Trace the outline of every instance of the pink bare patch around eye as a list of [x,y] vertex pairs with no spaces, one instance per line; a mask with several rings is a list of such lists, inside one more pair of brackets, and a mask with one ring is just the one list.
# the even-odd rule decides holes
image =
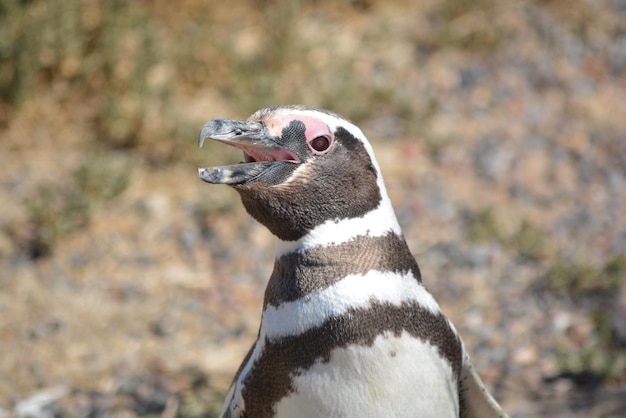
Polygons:
[[332,149],[334,144],[334,137],[325,123],[317,118],[298,114],[285,114],[273,119],[273,121],[267,124],[268,128],[272,134],[277,135],[282,134],[282,129],[294,120],[298,120],[304,123],[305,127],[305,135],[307,144],[314,155],[324,155]]

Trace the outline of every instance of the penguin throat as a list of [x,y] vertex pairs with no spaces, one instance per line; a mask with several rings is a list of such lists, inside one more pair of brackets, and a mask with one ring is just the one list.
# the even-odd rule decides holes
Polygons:
[[380,205],[362,216],[344,219],[337,219],[329,220],[314,228],[298,240],[288,241],[280,239],[276,239],[276,256],[279,257],[287,253],[305,251],[312,248],[338,245],[364,237],[374,238],[384,236],[390,233],[401,236],[402,232],[388,197],[384,195]]
[[266,290],[264,306],[278,306],[286,302],[291,302],[330,286],[348,276],[354,275],[361,276],[373,271],[397,273],[410,273],[417,281],[421,278],[419,268],[403,237],[389,230],[386,234],[377,237],[367,236],[360,236],[350,241],[325,247],[315,247],[295,252],[284,254],[276,258],[274,269]]

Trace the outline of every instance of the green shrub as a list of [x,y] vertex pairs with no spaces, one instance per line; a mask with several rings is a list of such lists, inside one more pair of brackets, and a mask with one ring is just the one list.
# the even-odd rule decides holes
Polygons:
[[493,208],[489,207],[470,215],[468,219],[467,231],[466,235],[469,241],[475,243],[480,242],[499,241],[503,240],[504,236],[500,223]]
[[497,18],[498,8],[503,3],[492,0],[446,0],[438,2],[431,14],[431,21],[436,22],[433,30],[424,38],[420,40],[422,44],[432,49],[443,49],[448,48],[473,51],[491,51],[499,46],[507,31],[506,25]]
[[[88,225],[89,221],[89,205],[86,198],[75,190],[47,184],[42,184],[37,187],[32,195],[24,202],[28,214],[27,233],[23,236],[16,237],[20,247],[32,259],[49,256],[52,252],[55,243],[61,238]],[[17,231],[11,231],[14,236]]]
[[67,97],[54,97],[60,102],[71,99],[77,101],[90,115],[90,124],[95,128],[94,137],[113,148],[135,147],[142,141],[151,141],[149,127],[161,119],[157,117],[169,97],[169,81],[164,66],[163,53],[157,33],[149,18],[135,3],[119,0],[100,0],[96,1],[66,0],[53,1],[35,0],[25,2],[16,0],[0,0],[0,101],[13,108],[17,108],[28,100],[35,100],[41,92],[59,83],[65,83],[72,88],[62,89]]
[[591,372],[604,380],[623,379],[623,372],[626,368],[626,353],[624,350],[614,346],[610,346],[605,342],[594,336],[581,350],[562,352],[557,355],[557,363],[560,370],[576,373],[587,372]]
[[125,190],[129,183],[131,171],[131,165],[114,158],[101,157],[92,158],[74,172],[72,178],[61,184],[44,183],[37,186],[34,190],[23,202],[27,215],[26,225],[18,225],[8,231],[19,248],[33,259],[49,256],[58,240],[68,235],[88,226],[94,210],[99,206],[113,200]]
[[557,294],[566,295],[574,299],[584,297],[599,295],[604,295],[609,296],[613,295],[622,288],[626,279],[626,257],[619,255],[608,261],[604,267],[598,268],[583,262],[569,262],[565,260],[558,260],[549,267],[544,277],[545,286],[549,290]]
[[571,349],[558,353],[557,358],[560,369],[576,373],[590,371],[605,380],[622,379],[626,364],[626,353],[624,349],[626,342],[622,331],[616,327],[621,325],[613,319],[622,315],[618,300],[626,280],[626,255],[617,255],[607,261],[603,267],[599,268],[580,262],[569,262],[562,260],[555,262],[548,270],[544,278],[547,289],[558,295],[566,295],[576,302],[581,302],[595,328],[589,338],[580,349],[573,351]]
[[514,237],[515,247],[518,253],[523,259],[533,261],[538,261],[545,255],[546,245],[544,233],[538,228],[526,220],[524,220]]

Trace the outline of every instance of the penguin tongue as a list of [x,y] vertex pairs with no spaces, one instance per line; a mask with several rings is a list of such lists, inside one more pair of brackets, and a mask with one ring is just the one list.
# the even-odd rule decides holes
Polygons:
[[271,147],[272,148],[248,147],[244,146],[244,144],[234,144],[232,145],[243,150],[245,161],[246,163],[257,162],[284,161],[298,162],[298,158],[292,153],[283,149]]
[[207,182],[217,184],[240,184],[257,176],[274,164],[281,162],[300,163],[296,155],[280,146],[269,133],[265,125],[259,122],[247,122],[215,119],[206,123],[203,127],[199,137],[199,146],[202,147],[206,137],[243,150],[245,162],[233,165],[214,167],[198,168],[198,174],[201,179]]

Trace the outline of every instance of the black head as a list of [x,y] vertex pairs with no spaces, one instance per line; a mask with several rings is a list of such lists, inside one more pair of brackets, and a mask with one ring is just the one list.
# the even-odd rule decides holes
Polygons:
[[209,183],[228,184],[237,190],[248,213],[264,225],[281,240],[290,241],[298,240],[317,226],[329,221],[338,221],[348,218],[359,217],[378,207],[385,194],[384,187],[371,147],[361,130],[345,118],[329,111],[303,106],[282,106],[258,110],[247,121],[211,120],[204,125],[199,138],[200,147],[207,137],[237,147],[244,152],[244,162],[234,165],[198,169],[200,178]]

